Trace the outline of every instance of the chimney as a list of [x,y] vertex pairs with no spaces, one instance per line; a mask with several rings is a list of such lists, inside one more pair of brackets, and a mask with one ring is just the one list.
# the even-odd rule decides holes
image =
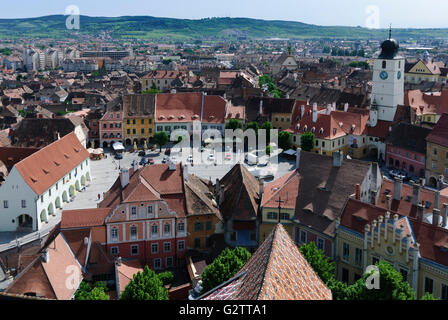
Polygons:
[[261,199],[264,192],[264,182],[263,178],[260,178],[259,181],[259,193],[260,199]]
[[336,102],[333,102],[332,105],[332,111],[336,111]]
[[440,210],[436,208],[433,209],[433,213],[432,224],[435,226],[439,226],[440,214]]
[[139,167],[139,165],[137,161],[138,160],[134,160],[132,164],[133,164],[133,169],[134,173],[138,171]]
[[307,105],[310,105],[310,98],[308,94],[306,97],[307,101]]
[[412,204],[417,207],[420,202],[420,194],[421,188],[419,184],[415,183],[413,185],[413,197]]
[[317,103],[314,103],[313,106],[313,111],[312,120],[315,124],[317,121],[318,114],[317,107]]
[[49,263],[50,261],[49,249],[48,248],[44,250],[41,254],[41,258],[44,263]]
[[188,165],[185,165],[182,167],[183,171],[183,177],[185,181],[188,181],[189,172],[188,167]]
[[332,105],[331,104],[327,104],[327,115],[330,115],[332,110]]
[[360,200],[360,184],[356,184],[356,200]]
[[222,186],[219,188],[221,188],[219,198],[219,205],[222,205],[223,201],[224,203],[225,194],[225,190],[224,185],[220,185]]
[[170,158],[168,162],[169,166],[169,171],[176,171],[176,163],[174,163]]
[[300,167],[301,151],[302,151],[301,148],[297,148],[296,155],[296,168],[298,171]]
[[434,208],[439,209],[440,209],[440,191],[436,191],[435,193]]
[[301,118],[302,120],[305,112],[305,107],[303,104],[301,107]]
[[446,203],[443,204],[442,219],[442,227],[445,228],[447,227],[448,209],[448,204]]
[[121,183],[122,188],[124,188],[129,184],[130,176],[129,169],[123,169],[122,168],[120,177]]
[[425,186],[425,182],[426,182],[425,178],[421,178],[419,179],[420,185],[421,187]]
[[122,264],[122,258],[121,257],[117,257],[116,260],[116,264],[117,266],[121,266]]
[[259,112],[260,117],[262,114],[263,116],[263,99],[260,99]]
[[348,112],[348,110],[349,104],[347,103],[345,103],[344,108],[344,112]]
[[393,195],[387,195],[386,198],[386,206],[387,210],[391,210],[392,196]]
[[402,197],[402,186],[403,182],[402,179],[398,178],[395,179],[394,190],[394,199],[400,201],[401,201]]
[[421,204],[419,204],[418,207],[418,215],[417,217],[419,221],[423,221],[424,215],[424,209],[425,207]]
[[340,167],[342,166],[343,156],[343,152],[341,151],[337,151],[339,152],[333,152],[333,167]]

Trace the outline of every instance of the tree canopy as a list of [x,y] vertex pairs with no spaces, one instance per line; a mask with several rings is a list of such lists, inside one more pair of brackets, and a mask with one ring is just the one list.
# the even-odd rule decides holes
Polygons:
[[204,293],[216,287],[224,282],[228,280],[238,272],[250,258],[251,254],[245,249],[240,247],[231,250],[227,248],[209,265],[205,269],[202,274],[202,279],[203,293]]
[[314,148],[315,142],[315,135],[311,132],[306,132],[301,135],[301,149],[305,151],[309,152]]
[[106,283],[100,281],[93,284],[93,288],[88,282],[82,281],[78,289],[75,293],[75,300],[109,300],[110,296],[109,295],[105,293],[108,289]]
[[234,130],[239,129],[243,126],[242,125],[240,121],[236,119],[230,119],[226,125],[226,129],[230,129]]
[[284,150],[287,150],[291,148],[292,142],[292,135],[290,132],[286,131],[281,131],[278,135],[278,143],[280,148]]
[[121,300],[168,300],[168,290],[164,288],[163,283],[159,276],[155,275],[157,274],[146,265],[142,273],[140,270],[138,273],[133,276],[133,278],[126,287],[120,297]]
[[163,132],[158,132],[154,134],[153,138],[153,142],[159,145],[160,149],[160,151],[162,151],[162,147],[167,144],[167,143],[169,140],[169,138],[166,132],[162,131]]

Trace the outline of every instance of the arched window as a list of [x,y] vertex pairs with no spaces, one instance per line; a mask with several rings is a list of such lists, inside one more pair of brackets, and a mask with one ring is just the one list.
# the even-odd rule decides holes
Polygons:
[[385,69],[386,69],[387,65],[387,63],[388,62],[384,61],[382,63],[382,68]]

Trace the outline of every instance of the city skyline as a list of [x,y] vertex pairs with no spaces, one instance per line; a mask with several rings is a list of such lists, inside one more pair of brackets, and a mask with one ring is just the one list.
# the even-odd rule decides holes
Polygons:
[[[110,17],[125,16],[148,16],[189,19],[197,19],[213,17],[244,17],[257,19],[295,21],[311,24],[326,26],[356,26],[369,27],[376,11],[378,19],[377,27],[386,28],[391,24],[396,28],[448,28],[443,12],[448,8],[448,3],[442,3],[436,0],[414,3],[410,6],[408,1],[400,0],[394,1],[378,0],[374,1],[366,0],[355,1],[349,0],[342,0],[337,2],[326,0],[318,0],[311,3],[299,0],[278,0],[275,5],[267,1],[257,2],[256,7],[253,1],[242,1],[231,0],[227,1],[225,6],[215,1],[196,0],[192,2],[173,0],[171,6],[158,2],[144,2],[140,0],[129,0],[124,4],[114,0],[110,1],[64,0],[49,0],[44,3],[28,0],[19,0],[12,3],[5,3],[0,14],[0,19],[28,18],[59,14],[65,14],[65,9],[72,4],[79,7],[81,15]],[[437,6],[438,11],[426,10],[432,6]]]

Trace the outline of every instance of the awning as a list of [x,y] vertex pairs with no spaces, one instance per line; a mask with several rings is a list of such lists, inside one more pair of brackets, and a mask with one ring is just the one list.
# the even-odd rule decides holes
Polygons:
[[113,149],[116,151],[121,150],[125,150],[125,149],[122,143],[118,142],[115,142],[113,145]]

